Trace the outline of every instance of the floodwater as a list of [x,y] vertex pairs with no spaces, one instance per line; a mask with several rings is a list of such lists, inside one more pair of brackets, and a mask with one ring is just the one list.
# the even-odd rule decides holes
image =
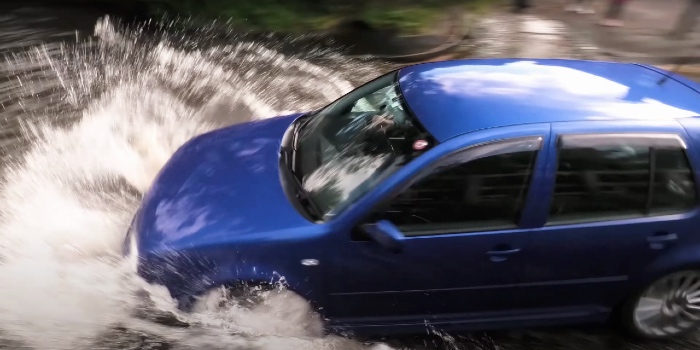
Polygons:
[[[0,12],[0,116],[2,171],[0,196],[0,349],[204,349],[264,349],[268,350],[341,349],[696,349],[697,343],[680,341],[667,344],[627,342],[600,330],[577,330],[480,333],[463,337],[433,333],[416,339],[394,339],[381,343],[367,343],[319,333],[320,321],[309,313],[308,305],[294,295],[280,294],[258,309],[246,310],[234,304],[219,305],[215,294],[202,301],[193,314],[179,314],[164,289],[142,283],[118,256],[124,233],[141,195],[170,154],[190,137],[231,123],[320,107],[368,80],[392,68],[391,65],[351,59],[315,46],[310,38],[256,39],[232,33],[220,25],[184,32],[186,20],[125,29],[97,13],[25,7]],[[164,326],[150,320],[168,311],[194,326],[187,328]],[[486,36],[479,55],[500,55],[502,43]],[[495,37],[509,20],[496,18],[484,23]],[[140,289],[150,292],[150,304],[138,297]],[[530,25],[529,31],[542,32],[544,28]]]

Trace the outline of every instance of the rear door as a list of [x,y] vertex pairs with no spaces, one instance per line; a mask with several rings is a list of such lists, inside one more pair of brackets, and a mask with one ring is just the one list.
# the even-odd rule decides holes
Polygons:
[[553,125],[547,170],[547,184],[535,218],[543,225],[532,232],[532,241],[524,252],[524,272],[521,284],[524,306],[554,312],[572,312],[571,315],[596,317],[604,315],[608,308],[629,292],[630,281],[657,258],[697,234],[691,228],[698,227],[697,192],[692,169],[687,156],[687,136],[683,128],[673,120],[659,123],[653,127],[624,123],[562,123]]

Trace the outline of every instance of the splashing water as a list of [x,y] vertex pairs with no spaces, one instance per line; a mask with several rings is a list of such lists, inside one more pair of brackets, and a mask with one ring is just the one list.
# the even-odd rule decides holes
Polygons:
[[[95,24],[95,35],[71,44],[35,44],[41,40],[25,29],[8,35],[14,40],[18,38],[37,46],[0,45],[0,49],[16,48],[0,59],[0,95],[0,235],[0,349],[65,349],[282,350],[329,349],[340,350],[390,350],[387,345],[369,345],[339,337],[321,336],[319,319],[310,313],[309,305],[294,294],[274,293],[262,306],[249,310],[231,301],[222,303],[220,291],[214,291],[199,303],[192,314],[180,314],[164,287],[148,285],[133,275],[131,268],[119,255],[124,233],[143,193],[167,158],[188,138],[215,128],[255,118],[318,108],[390,68],[351,60],[306,44],[303,38],[254,40],[217,25],[189,32],[187,20],[124,29],[104,18]],[[526,341],[525,348],[568,349],[574,348],[627,349],[661,348],[650,344],[623,345],[613,338],[576,333],[566,335],[536,334],[533,348]],[[477,36],[480,56],[516,56],[508,42],[532,42],[502,31],[520,23],[505,15],[484,19],[485,30]],[[522,348],[520,340],[481,338],[450,337],[428,327],[427,332],[438,337],[423,344],[429,348],[466,349],[504,349],[501,344],[511,342],[507,348]],[[143,314],[169,312],[193,326],[189,328],[168,327],[149,321]],[[319,171],[322,176],[347,177],[345,167]],[[697,342],[672,344],[675,349],[697,349]],[[293,55],[281,53],[289,45],[298,47]],[[140,297],[146,289],[151,306]],[[308,181],[306,187],[318,188],[318,182]],[[334,183],[341,196],[344,188]],[[70,30],[57,36],[70,37]],[[361,173],[352,181],[362,181]]]
[[[146,35],[143,28],[121,29],[105,18],[96,24],[95,37],[75,44],[44,44],[8,56],[0,64],[0,74],[11,78],[0,87],[0,115],[5,137],[3,153],[4,175],[0,198],[0,348],[26,346],[38,349],[74,349],[127,348],[128,336],[122,345],[112,334],[120,329],[148,333],[180,348],[215,349],[360,349],[369,346],[338,337],[322,337],[319,320],[310,315],[309,305],[294,295],[283,293],[268,299],[262,307],[247,311],[235,304],[218,306],[216,293],[204,299],[192,314],[179,314],[163,287],[149,286],[134,276],[119,254],[124,233],[143,193],[171,154],[188,139],[196,135],[231,123],[320,107],[380,73],[380,68],[358,63],[324,51],[307,51],[310,56],[332,63],[333,70],[309,62],[306,58],[280,54],[272,44],[255,43],[241,36],[206,47],[196,43],[207,42],[207,29],[199,32],[200,37],[178,42],[171,29]],[[155,308],[173,312],[195,326],[183,329],[161,326],[134,316],[143,305],[136,292],[141,289],[149,290]],[[340,78],[345,71],[352,73],[355,80]]]

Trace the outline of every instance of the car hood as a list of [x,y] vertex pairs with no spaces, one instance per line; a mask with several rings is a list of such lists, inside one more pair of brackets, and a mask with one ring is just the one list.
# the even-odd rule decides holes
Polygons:
[[181,147],[166,164],[147,193],[131,228],[137,234],[138,250],[152,252],[162,250],[183,249],[220,244],[233,240],[263,240],[280,238],[305,226],[316,226],[297,211],[283,190],[279,165],[281,140],[291,123],[301,115],[298,114],[231,126],[196,137]]

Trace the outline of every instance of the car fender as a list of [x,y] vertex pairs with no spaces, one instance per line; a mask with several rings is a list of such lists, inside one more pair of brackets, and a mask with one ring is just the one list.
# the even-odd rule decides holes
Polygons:
[[294,292],[306,298],[314,294],[312,279],[320,278],[320,273],[301,273],[292,268],[287,268],[279,266],[274,267],[269,264],[261,264],[254,262],[241,265],[230,266],[216,270],[217,272],[209,277],[210,285],[215,288],[219,286],[233,286],[240,283],[244,283],[254,285],[270,285],[280,287]]
[[[170,293],[184,311],[190,309],[195,300],[211,290],[224,286],[232,286],[242,283],[257,285],[270,285],[283,287],[299,295],[316,307],[322,305],[323,287],[321,266],[305,265],[302,257],[291,253],[280,254],[281,251],[303,251],[293,244],[275,243],[269,242],[263,249],[246,246],[233,246],[226,244],[179,251],[173,254],[144,256],[148,261],[140,266],[145,269],[140,273],[150,282],[170,286]],[[315,245],[310,241],[306,241],[307,246]]]
[[322,305],[320,301],[321,294],[313,286],[318,284],[308,277],[299,279],[295,277],[288,278],[284,273],[279,273],[271,269],[267,269],[263,267],[257,272],[238,274],[230,272],[234,269],[223,269],[223,272],[215,275],[206,286],[204,285],[192,295],[187,298],[180,300],[181,309],[186,310],[191,309],[196,298],[205,295],[210,292],[221,287],[228,288],[235,288],[242,285],[249,287],[264,286],[269,288],[282,289],[295,293],[311,304],[314,309],[319,309]]
[[694,243],[676,246],[662,254],[650,264],[645,267],[638,275],[631,276],[631,284],[636,291],[644,288],[651,283],[665,275],[678,271],[689,269],[700,269],[700,242],[694,242]]

